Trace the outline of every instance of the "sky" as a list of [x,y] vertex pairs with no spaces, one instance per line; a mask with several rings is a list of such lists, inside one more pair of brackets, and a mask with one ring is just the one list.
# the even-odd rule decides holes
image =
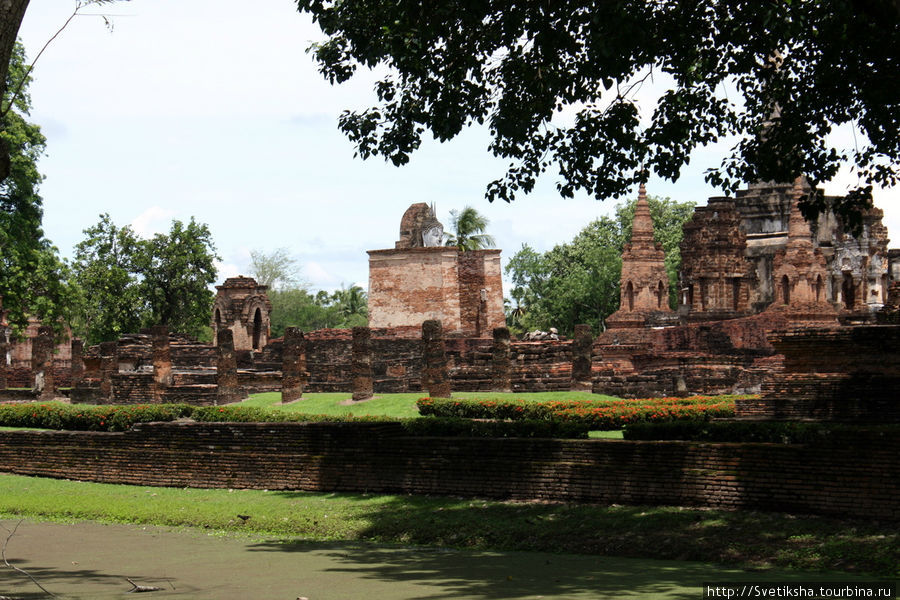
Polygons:
[[[337,87],[324,81],[306,48],[324,38],[309,16],[300,14],[291,0],[134,0],[84,10],[46,47],[33,72],[31,121],[40,125],[47,138],[47,155],[40,161],[45,233],[66,258],[103,212],[146,237],[169,229],[172,219],[187,221],[192,217],[209,226],[219,255],[219,280],[249,272],[250,250],[268,252],[284,246],[301,266],[301,278],[314,290],[368,284],[368,250],[392,248],[399,235],[399,222],[408,205],[421,201],[436,205],[438,219],[448,228],[450,210],[471,205],[491,220],[489,228],[507,260],[525,243],[542,252],[572,239],[589,221],[614,211],[616,200],[597,201],[590,197],[558,198],[552,173],[541,179],[533,192],[510,203],[490,203],[483,197],[487,183],[504,175],[505,163],[488,154],[489,137],[484,129],[469,129],[450,143],[425,142],[408,165],[396,168],[377,157],[365,161],[354,157],[354,146],[336,128],[341,111],[373,106],[375,74],[365,72]],[[719,163],[728,146],[721,145],[697,150],[677,183],[650,178],[648,194],[704,204],[708,197],[722,194],[703,181],[703,170]],[[74,0],[32,0],[19,33],[31,61],[74,12]],[[875,191],[875,204],[884,210],[889,234],[900,229],[900,189]],[[853,180],[845,173],[824,186],[828,194],[843,194]]]

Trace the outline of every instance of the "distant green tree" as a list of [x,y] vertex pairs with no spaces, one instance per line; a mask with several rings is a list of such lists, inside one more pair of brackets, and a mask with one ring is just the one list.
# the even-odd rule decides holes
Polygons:
[[465,206],[462,211],[450,210],[451,219],[450,223],[451,231],[445,234],[445,246],[455,246],[463,251],[468,251],[494,247],[496,242],[493,237],[485,233],[490,221],[471,206]]
[[214,299],[210,286],[216,281],[215,250],[208,227],[191,219],[187,225],[177,220],[173,221],[170,231],[147,240],[139,239],[129,227],[117,227],[105,213],[97,225],[85,230],[86,238],[77,245],[74,266],[74,280],[83,291],[76,321],[79,331],[92,343],[116,339],[124,333],[157,324],[167,325],[169,329],[201,339],[209,339],[209,317]]
[[270,316],[272,336],[282,336],[285,328],[289,326],[298,327],[306,332],[326,328],[347,328],[367,325],[367,299],[365,290],[355,285],[348,288],[343,287],[331,293],[321,290],[314,294],[305,289],[297,287],[269,292],[269,297],[273,307]]
[[284,289],[296,287],[300,280],[300,268],[296,260],[284,246],[269,252],[254,250],[250,251],[251,258],[250,269],[251,274],[258,283],[273,289],[277,287]]
[[116,339],[124,333],[137,331],[147,319],[147,304],[141,293],[135,262],[141,242],[129,226],[119,227],[112,222],[108,214],[102,214],[98,224],[84,230],[85,238],[76,245],[73,264],[74,280],[82,292],[79,315],[75,328],[89,345]]
[[67,282],[67,269],[58,256],[58,251],[44,236],[42,228],[42,199],[38,193],[38,188],[43,179],[36,164],[44,152],[46,141],[38,126],[27,121],[31,103],[28,87],[31,78],[26,75],[24,48],[18,43],[14,46],[6,77],[6,90],[21,85],[20,92],[10,104],[10,93],[4,94],[2,101],[3,107],[9,107],[0,120],[0,139],[9,153],[9,174],[0,184],[0,294],[14,332],[22,332],[30,315],[59,330],[71,318],[70,308],[76,290]]
[[135,270],[141,277],[140,294],[148,303],[150,323],[167,325],[169,329],[197,337],[205,336],[215,296],[210,287],[218,279],[215,263],[218,259],[209,229],[205,224],[197,223],[193,217],[187,225],[175,219],[168,234],[157,234],[152,238],[141,243],[135,261]]
[[[618,309],[621,271],[621,255],[630,234],[636,200],[618,205],[615,218],[603,217],[590,223],[569,243],[561,244],[542,254],[525,245],[511,259],[505,270],[513,282],[512,296],[519,314],[515,322],[517,332],[555,327],[565,335],[572,335],[575,324],[588,323],[597,332],[604,330],[606,318]],[[657,239],[664,247],[671,288],[675,288],[680,258],[681,227],[692,213],[693,203],[677,203],[667,198],[661,199],[650,197],[649,202]],[[669,302],[674,302],[677,296],[673,293]],[[513,322],[508,314],[508,323]]]

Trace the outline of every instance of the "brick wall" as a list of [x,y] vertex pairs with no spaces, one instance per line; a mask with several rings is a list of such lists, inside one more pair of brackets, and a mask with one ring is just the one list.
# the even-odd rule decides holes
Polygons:
[[410,438],[392,424],[334,424],[159,423],[139,425],[125,433],[0,431],[0,470],[12,473],[104,482],[144,485],[426,494],[552,501],[674,505],[771,510],[900,520],[900,441],[895,437],[855,433],[851,439],[813,446],[766,444],[721,444],[682,442],[637,442],[606,440],[569,440]]
[[763,383],[761,397],[757,399],[736,402],[736,414],[740,417],[776,419],[803,419],[881,422],[900,422],[900,325],[873,325],[781,331],[773,333],[769,339],[783,358],[781,363]]

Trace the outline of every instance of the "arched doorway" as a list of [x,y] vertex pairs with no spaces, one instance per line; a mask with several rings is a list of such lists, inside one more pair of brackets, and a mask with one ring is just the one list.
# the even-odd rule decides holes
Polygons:
[[665,287],[662,281],[659,281],[657,288],[657,305],[659,309],[662,309],[665,295]]
[[782,294],[783,304],[790,304],[790,281],[787,275],[783,275],[781,282]]
[[855,307],[855,287],[852,274],[848,272],[843,273],[842,287],[841,289],[844,302],[844,308],[851,310]]
[[632,282],[628,281],[626,288],[626,292],[625,292],[628,311],[634,311],[634,291]]
[[253,322],[253,327],[252,346],[254,350],[260,350],[260,341],[262,325],[262,318],[260,309],[256,308],[254,315]]
[[816,277],[815,292],[815,299],[816,303],[822,302],[823,282],[821,275]]

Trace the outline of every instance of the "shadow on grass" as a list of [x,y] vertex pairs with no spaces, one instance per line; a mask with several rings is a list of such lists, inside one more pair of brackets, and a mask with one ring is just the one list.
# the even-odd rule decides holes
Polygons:
[[[335,544],[326,554],[338,564],[328,570],[337,577],[348,576],[391,583],[426,581],[435,591],[418,597],[427,599],[458,598],[508,599],[517,598],[618,598],[634,596],[680,600],[697,599],[702,581],[728,576],[737,577],[741,572],[734,570],[711,570],[708,565],[636,559],[541,553],[463,551],[437,548],[390,548],[359,545]],[[261,543],[250,547],[257,551],[304,552],[322,548],[321,544],[295,542],[291,543]]]
[[[399,582],[424,578],[443,590],[428,598],[514,598],[535,595],[547,597],[622,597],[630,594],[678,599],[699,598],[704,582],[845,580],[853,576],[822,573],[826,570],[858,571],[888,575],[895,572],[898,556],[896,523],[887,533],[879,524],[810,517],[795,517],[773,513],[694,510],[665,507],[612,507],[526,503],[503,503],[478,500],[408,496],[392,498],[365,515],[371,524],[359,535],[363,540],[408,544],[404,549],[341,544],[328,552],[344,566],[332,568],[337,573],[350,573],[375,580]],[[251,550],[273,552],[305,552],[320,546],[306,542],[266,542],[252,545]],[[775,571],[773,565],[821,571]]]

